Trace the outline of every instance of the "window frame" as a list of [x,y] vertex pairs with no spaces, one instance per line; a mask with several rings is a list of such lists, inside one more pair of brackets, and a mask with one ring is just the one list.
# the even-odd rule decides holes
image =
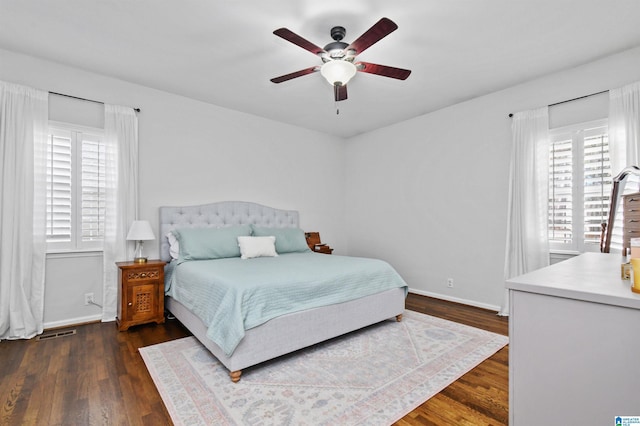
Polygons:
[[79,253],[102,252],[104,247],[104,239],[99,239],[92,241],[83,241],[82,234],[82,196],[82,142],[89,141],[104,144],[104,129],[58,121],[49,120],[47,138],[57,134],[66,137],[71,136],[71,195],[70,206],[71,210],[70,231],[70,241],[50,241],[47,233],[46,253]]
[[[599,244],[586,243],[584,238],[586,221],[585,216],[585,208],[584,173],[585,161],[584,140],[589,137],[601,135],[604,127],[608,138],[608,119],[600,119],[556,128],[549,130],[550,149],[555,142],[566,140],[568,135],[572,142],[573,161],[572,168],[572,206],[571,210],[572,216],[571,224],[572,242],[568,244],[549,241],[549,250],[551,254],[569,254],[573,255],[588,252],[599,252],[600,248]],[[574,182],[582,182],[575,186]],[[551,167],[548,174],[551,176]]]

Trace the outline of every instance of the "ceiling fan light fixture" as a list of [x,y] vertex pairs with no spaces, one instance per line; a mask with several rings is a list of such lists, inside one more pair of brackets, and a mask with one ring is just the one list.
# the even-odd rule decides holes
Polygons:
[[320,70],[321,74],[332,86],[337,84],[342,85],[346,85],[349,80],[355,75],[357,70],[355,65],[351,62],[342,60],[330,60],[322,65]]

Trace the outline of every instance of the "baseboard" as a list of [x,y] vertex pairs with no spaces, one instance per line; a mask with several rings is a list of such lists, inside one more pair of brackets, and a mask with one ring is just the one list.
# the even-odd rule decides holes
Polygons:
[[467,305],[485,309],[497,312],[501,311],[500,310],[500,306],[493,305],[465,299],[458,298],[447,295],[429,292],[427,291],[409,288],[409,292],[412,293],[453,302]]
[[88,323],[99,322],[102,320],[102,314],[97,314],[95,315],[87,316],[68,319],[58,321],[44,322],[43,326],[45,330],[71,326],[83,325]]

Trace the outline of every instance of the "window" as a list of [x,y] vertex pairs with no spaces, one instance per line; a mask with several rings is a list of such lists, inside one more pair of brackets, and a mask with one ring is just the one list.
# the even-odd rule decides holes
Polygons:
[[47,239],[48,251],[68,251],[101,250],[104,236],[105,200],[105,148],[101,130],[59,123],[50,123],[48,138],[47,165]]
[[551,251],[570,251],[574,252],[599,251],[602,223],[607,221],[608,216],[612,183],[611,167],[609,159],[608,129],[606,120],[586,123],[580,125],[551,130],[549,176],[549,205],[548,232]]

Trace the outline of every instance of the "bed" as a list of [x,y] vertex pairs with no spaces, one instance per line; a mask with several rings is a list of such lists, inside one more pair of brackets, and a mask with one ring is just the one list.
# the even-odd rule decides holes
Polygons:
[[[231,381],[238,382],[244,369],[277,357],[385,320],[394,319],[400,322],[404,309],[407,287],[395,270],[383,261],[322,254],[300,249],[297,238],[299,230],[299,215],[297,211],[277,209],[249,202],[234,201],[183,207],[160,207],[160,258],[170,263],[166,266],[165,306],[229,371]],[[251,230],[246,242],[270,243],[266,239],[273,238],[276,255],[256,256],[250,259],[228,256],[218,259],[207,259],[208,253],[198,258],[202,248],[192,241],[222,234],[227,238],[232,234],[245,232],[247,228]],[[283,271],[283,276],[267,278],[277,286],[276,296],[268,296],[269,303],[258,305],[255,319],[251,311],[239,314],[225,313],[226,306],[208,307],[212,302],[203,303],[203,294],[219,293],[225,301],[237,300],[229,304],[245,307],[246,293],[261,293],[263,285],[248,287],[254,280],[260,280],[275,271]],[[309,288],[316,289],[313,297],[299,305],[296,298],[308,288],[302,285],[298,269],[312,273]],[[226,324],[226,319],[237,316],[246,323],[240,331],[235,324]],[[348,276],[331,278],[328,274],[331,269],[350,271]],[[242,246],[241,256],[250,256],[252,251]],[[219,291],[207,279],[227,287]],[[228,296],[236,287],[240,288],[241,295]],[[215,319],[224,318],[224,327],[219,326]],[[337,301],[338,293],[347,295],[346,299]],[[319,287],[319,282],[326,279],[326,287]],[[176,249],[176,235],[180,241],[180,249]],[[205,284],[203,289],[196,286],[200,281]],[[256,317],[266,314],[267,321]],[[283,290],[286,281],[292,281],[290,285]],[[276,309],[269,306],[273,298]],[[232,336],[232,342],[226,341],[228,335]],[[355,281],[355,287],[345,287]],[[244,283],[235,285],[234,279]],[[300,250],[287,252],[292,247]],[[243,276],[246,269],[249,275]],[[286,312],[278,311],[284,307]]]

